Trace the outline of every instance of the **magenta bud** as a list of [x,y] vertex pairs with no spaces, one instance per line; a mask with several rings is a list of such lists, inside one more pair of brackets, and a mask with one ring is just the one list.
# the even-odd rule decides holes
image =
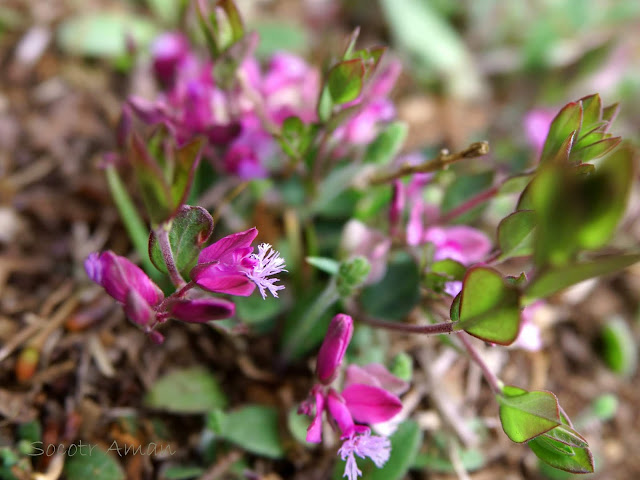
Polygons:
[[124,309],[126,315],[134,323],[143,327],[149,325],[155,317],[155,313],[151,306],[147,302],[136,290],[132,289],[127,294]]
[[180,300],[172,303],[169,309],[169,315],[173,318],[184,322],[195,323],[205,323],[210,321],[228,318],[235,314],[235,305],[231,302],[223,299],[213,298],[202,298],[204,299]]
[[352,336],[353,332],[353,322],[351,316],[344,314],[338,314],[332,320],[330,324],[326,335],[318,354],[316,371],[318,379],[324,384],[329,384],[335,379],[336,375]]
[[315,415],[312,421],[307,430],[306,441],[310,443],[320,443],[322,438],[322,417],[325,406],[325,400],[323,392],[321,390],[317,390],[314,395],[315,397],[315,409],[316,407]]
[[182,34],[169,32],[161,35],[154,40],[151,47],[151,52],[153,60],[153,67],[155,75],[160,82],[165,85],[171,85],[174,81],[178,67],[189,55],[189,45],[187,40]]
[[107,293],[122,304],[127,304],[127,296],[130,290],[135,290],[149,305],[154,306],[161,302],[164,297],[163,293],[155,283],[137,266],[124,257],[119,256],[110,251],[99,253],[91,253],[85,262],[85,269],[89,278],[103,287]]

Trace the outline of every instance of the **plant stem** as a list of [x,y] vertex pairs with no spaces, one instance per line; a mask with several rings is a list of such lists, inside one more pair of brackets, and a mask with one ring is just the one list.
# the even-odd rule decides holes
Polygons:
[[181,276],[176,266],[170,243],[169,235],[170,223],[162,223],[155,231],[159,246],[172,283],[179,289],[183,288],[186,284],[185,280]]
[[502,383],[489,368],[480,355],[467,336],[466,332],[458,332],[458,338],[464,346],[470,357],[481,369],[485,378],[494,394],[501,394],[502,390],[501,385]]
[[499,192],[499,186],[497,185],[486,190],[471,198],[462,204],[443,214],[440,217],[436,222],[436,224],[445,224],[450,222],[454,219],[494,197]]
[[399,331],[407,333],[414,333],[430,335],[445,334],[453,333],[453,329],[454,323],[449,321],[435,324],[423,325],[408,324],[397,322],[390,322],[369,317],[359,312],[358,314],[358,318],[361,322],[376,328]]
[[427,161],[418,165],[413,165],[406,163],[393,172],[375,176],[368,181],[369,185],[377,185],[387,183],[399,178],[417,173],[426,173],[441,170],[450,164],[464,159],[477,157],[485,155],[489,153],[489,145],[487,141],[473,143],[460,152],[450,153],[446,150],[442,150],[435,158]]

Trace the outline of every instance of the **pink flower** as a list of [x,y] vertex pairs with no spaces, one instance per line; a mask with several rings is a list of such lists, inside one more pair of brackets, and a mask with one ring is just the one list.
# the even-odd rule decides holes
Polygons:
[[423,242],[431,242],[435,247],[434,260],[452,259],[464,265],[469,265],[479,262],[484,259],[490,251],[492,246],[488,237],[482,232],[474,228],[466,226],[452,226],[450,227],[431,227],[426,229],[423,235]]
[[339,314],[332,321],[318,355],[317,374],[321,383],[313,386],[307,399],[301,405],[297,413],[311,415],[313,419],[307,431],[307,441],[311,443],[320,443],[322,439],[322,419],[325,412],[331,420],[330,424],[340,430],[343,444],[339,451],[341,458],[346,461],[345,475],[351,480],[355,480],[361,473],[356,464],[355,455],[362,457],[370,457],[379,468],[389,459],[391,445],[387,438],[371,435],[370,429],[366,424],[375,424],[387,421],[396,416],[402,410],[402,402],[391,390],[400,393],[406,390],[407,384],[394,376],[381,364],[373,364],[365,367],[349,366],[347,370],[347,380],[341,393],[326,385],[334,380],[352,335],[353,326],[351,316]]
[[541,153],[551,124],[556,114],[556,111],[545,109],[534,109],[527,113],[524,119],[524,127],[527,139],[529,143],[535,150],[538,154]]
[[538,301],[527,306],[522,310],[521,315],[520,331],[517,338],[511,345],[511,347],[518,348],[529,351],[538,351],[542,349],[543,345],[540,329],[534,320],[537,313],[544,305],[544,301]]
[[199,256],[197,265],[191,270],[191,278],[200,287],[209,291],[242,296],[249,296],[257,285],[263,298],[266,298],[267,289],[274,297],[278,296],[277,291],[284,289],[283,285],[276,285],[277,279],[271,277],[285,270],[284,261],[276,250],[271,250],[271,245],[264,243],[258,246],[258,253],[254,255],[254,249],[251,244],[258,234],[256,227],[248,230],[227,236],[202,250]]

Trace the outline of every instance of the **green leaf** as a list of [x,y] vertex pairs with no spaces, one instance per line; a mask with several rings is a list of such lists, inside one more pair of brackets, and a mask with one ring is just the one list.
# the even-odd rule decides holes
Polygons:
[[511,440],[517,443],[523,443],[556,427],[561,424],[558,401],[553,393],[545,391],[535,391],[529,392],[518,388],[504,387],[503,394],[496,396],[499,405],[499,415],[504,432]]
[[467,267],[460,263],[454,260],[450,259],[444,259],[439,261],[434,262],[430,267],[430,271],[434,273],[446,276],[450,279],[459,281],[463,280],[465,275],[467,271]]
[[464,40],[449,21],[440,14],[434,3],[421,0],[381,0],[380,3],[394,39],[400,49],[405,51],[408,57],[412,59],[411,65],[424,75],[436,72],[443,77],[443,83],[453,97],[471,97],[480,90],[482,82],[473,62],[473,58]]
[[189,195],[196,170],[198,166],[202,154],[202,150],[205,144],[205,139],[201,137],[197,137],[183,146],[175,149],[174,155],[175,161],[175,168],[173,177],[173,181],[170,188],[174,206],[179,207],[185,202]]
[[285,457],[285,450],[279,432],[278,412],[277,408],[261,405],[248,405],[228,413],[223,419],[220,435],[226,440],[249,452],[262,456],[276,459]]
[[525,189],[530,182],[533,177],[533,174],[526,174],[524,175],[520,175],[514,176],[509,178],[503,182],[499,189],[499,193],[500,195],[520,193]]
[[413,258],[407,254],[402,253],[395,256],[389,263],[384,277],[377,283],[364,288],[360,296],[360,301],[365,312],[375,317],[386,319],[397,320],[403,319],[419,301],[420,294],[419,290],[420,276],[419,269]]
[[320,270],[331,275],[336,275],[341,263],[331,258],[323,257],[306,257],[306,262],[319,270]]
[[363,479],[372,480],[398,480],[403,479],[414,462],[422,441],[422,432],[416,422],[412,420],[405,420],[398,428],[394,434],[390,437],[391,445],[391,455],[389,459],[382,468],[375,468],[370,474],[363,477]]
[[224,408],[227,402],[226,398],[214,376],[208,370],[198,367],[175,370],[157,380],[145,396],[144,403],[147,407],[167,411],[178,414],[191,414],[204,413],[217,408]]
[[509,258],[516,257],[527,256],[533,254],[533,243],[534,237],[533,233],[536,225],[536,217],[535,212],[528,210],[520,210],[508,216],[501,221],[498,227],[498,243],[501,251],[500,260],[505,260]]
[[600,97],[598,93],[583,97],[580,101],[582,104],[583,111],[582,124],[583,130],[588,128],[601,121],[603,109]]
[[329,71],[327,79],[327,85],[334,104],[343,104],[355,100],[360,94],[362,88],[364,72],[364,66],[362,60],[358,59],[354,59],[340,62]]
[[614,149],[621,141],[621,137],[613,137],[609,138],[603,139],[580,148],[574,148],[571,153],[571,160],[577,163],[583,163],[602,157]]
[[79,454],[68,457],[65,463],[64,472],[68,480],[85,480],[89,479],[96,480],[123,480],[126,478],[125,473],[117,460],[107,452],[98,447],[92,446],[89,450],[84,452],[84,454]]
[[567,265],[558,267],[550,267],[541,271],[534,277],[525,290],[525,303],[529,303],[535,299],[547,297],[565,288],[585,280],[602,275],[614,273],[640,261],[640,254],[628,254],[624,255],[614,255],[601,257],[595,260]]
[[[488,172],[472,175],[466,175],[457,177],[449,186],[446,190],[442,202],[441,207],[443,214],[461,205],[462,203],[490,187],[492,183],[494,173],[490,171]],[[454,223],[466,224],[478,217],[485,207],[485,205],[480,205],[466,213],[457,217]]]
[[545,142],[541,156],[540,163],[543,164],[556,157],[565,142],[572,132],[576,132],[580,130],[582,123],[583,110],[581,102],[572,102],[563,107],[552,122]]
[[389,124],[376,138],[367,148],[364,158],[364,162],[379,165],[385,165],[392,161],[400,151],[404,143],[408,133],[408,127],[405,122],[397,121]]
[[546,436],[539,436],[528,442],[528,445],[540,460],[555,468],[573,473],[590,473],[594,472],[594,466],[593,457],[589,448],[569,447],[567,452],[567,446],[559,441],[550,438]]
[[169,187],[162,171],[158,165],[151,156],[147,148],[139,136],[134,133],[129,154],[130,161],[133,166],[145,205],[153,224],[158,225],[170,217],[174,207]]
[[638,348],[634,338],[634,334],[625,320],[620,317],[610,318],[601,330],[602,354],[603,358],[608,367],[616,373],[628,377],[632,376],[636,371],[638,360]]
[[[204,245],[212,233],[213,227],[213,220],[208,211],[201,207],[183,205],[178,211],[177,215],[172,219],[169,234],[169,240],[176,266],[179,271],[186,270],[195,261]],[[152,231],[149,237],[149,255],[154,265],[161,271],[168,273],[164,260],[155,232]]]
[[253,26],[260,37],[260,41],[256,49],[256,56],[261,59],[270,59],[277,52],[285,50],[292,53],[304,54],[309,51],[310,41],[310,37],[309,32],[300,25],[294,24],[289,17],[288,21],[277,22],[273,21],[268,21],[257,23]]
[[318,118],[321,122],[326,122],[330,119],[333,109],[333,103],[331,94],[327,85],[321,91],[316,107]]
[[294,405],[289,411],[287,415],[287,425],[292,436],[301,444],[307,445],[306,438],[308,428],[312,420],[306,415],[302,415],[298,413],[298,408]]
[[69,18],[61,23],[57,31],[57,42],[61,50],[68,54],[95,57],[107,57],[111,58],[122,57],[128,53],[127,44],[127,37],[131,38],[137,47],[144,51],[152,39],[156,37],[159,32],[156,26],[145,18],[134,15],[130,12],[114,12],[98,11]]
[[205,473],[205,469],[201,467],[195,466],[170,466],[164,470],[163,474],[163,478],[167,480],[185,480],[195,478],[199,478]]
[[505,281],[500,273],[487,267],[470,268],[465,277],[461,294],[459,322],[454,326],[454,330],[463,330],[476,337],[486,341],[503,345],[509,345],[518,337],[520,321],[519,293],[517,289]]

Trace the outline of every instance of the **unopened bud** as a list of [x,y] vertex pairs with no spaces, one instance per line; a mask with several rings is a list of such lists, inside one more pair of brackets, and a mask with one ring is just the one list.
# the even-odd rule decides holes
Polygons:
[[339,314],[332,319],[326,335],[319,352],[318,356],[316,369],[318,378],[323,384],[329,384],[335,379],[336,375],[352,336],[353,332],[353,323],[352,319],[349,315]]

